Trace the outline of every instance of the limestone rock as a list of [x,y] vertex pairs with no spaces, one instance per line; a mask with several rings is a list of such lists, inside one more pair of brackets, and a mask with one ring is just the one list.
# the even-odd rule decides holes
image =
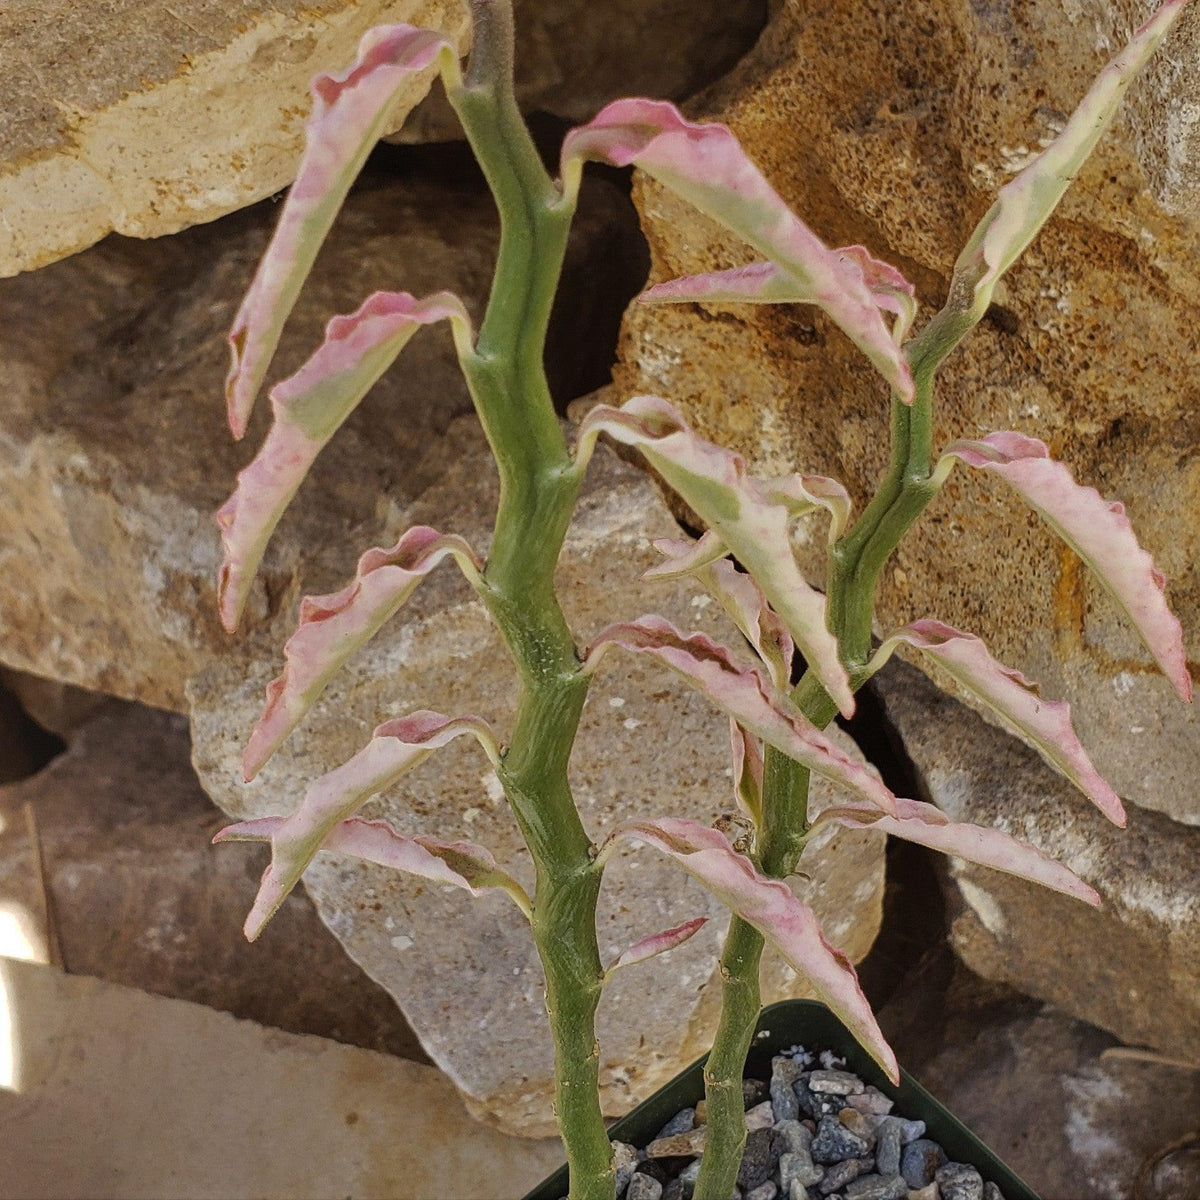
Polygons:
[[1197,894],[1200,831],[1155,812],[1131,808],[1127,830],[1115,829],[1068,783],[1029,750],[944,694],[908,664],[894,663],[876,678],[887,712],[930,800],[955,819],[999,827],[1061,859],[1100,892],[1104,904],[1098,910],[1012,877],[950,859],[953,946],[972,970],[1051,1002],[1068,1013],[1109,1030],[1126,1042],[1155,1048],[1169,1056],[1200,1064],[1200,901]]
[[[471,406],[447,329],[435,327],[417,336],[324,453],[283,524],[251,603],[245,633],[234,643],[219,628],[212,596],[220,546],[212,516],[267,428],[265,403],[244,445],[234,445],[223,422],[222,380],[228,363],[223,338],[276,215],[271,206],[260,207],[150,244],[115,238],[68,261],[0,283],[0,385],[6,398],[0,418],[0,661],[34,674],[162,707],[182,709],[184,680],[218,655],[273,649],[290,629],[285,611],[298,590],[321,591],[340,585],[363,543],[390,534],[388,503],[403,505],[419,494],[429,477],[424,461],[434,438]],[[495,209],[480,187],[448,170],[422,183],[380,168],[353,193],[292,316],[274,370],[276,379],[297,368],[318,342],[329,315],[353,310],[375,288],[405,288],[419,294],[448,286],[477,312],[489,282],[495,246]],[[603,183],[583,205],[567,257],[567,292],[556,313],[550,356],[559,388],[595,387],[595,352],[576,350],[580,326],[593,328],[633,290],[612,259],[627,244],[625,200]]]
[[[0,210],[6,216],[0,236],[0,276],[31,269],[80,250],[112,231],[150,238],[218,217],[274,193],[292,180],[298,162],[310,100],[306,84],[313,74],[352,62],[359,37],[375,24],[405,22],[440,29],[461,43],[469,25],[459,0],[319,0],[245,0],[235,5],[215,5],[199,0],[80,7],[71,0],[49,0],[0,13],[0,134]],[[416,79],[398,102],[394,126],[428,90],[433,70]]]
[[309,898],[297,892],[282,909],[274,939],[257,949],[241,937],[241,926],[258,884],[257,864],[217,851],[209,842],[223,821],[200,787],[189,760],[190,748],[185,718],[111,700],[75,736],[70,748],[34,777],[0,788],[0,813],[7,814],[0,836],[0,910],[15,905],[41,928],[49,950],[70,972],[198,1003],[296,1033],[313,1033],[408,1057],[422,1057],[419,1047],[388,995],[362,975],[318,919]]
[[0,1156],[0,1193],[43,1200],[88,1196],[103,1200],[212,1200],[238,1196],[314,1198],[387,1197],[399,1200],[448,1196],[494,1200],[521,1196],[562,1161],[559,1143],[509,1140],[471,1120],[450,1085],[431,1067],[316,1038],[286,1034],[177,1000],[163,999],[93,979],[76,978],[37,964],[0,960],[0,994],[18,1032],[15,1089],[0,1085],[0,1123],[6,1131],[5,1153]]
[[[340,69],[353,59],[360,34],[377,24],[405,22],[440,30],[465,49],[470,37],[465,0],[283,0],[214,5],[206,0],[155,0],[135,5],[80,6],[69,0],[47,0],[0,13],[0,212],[0,276],[41,266],[90,245],[112,231],[143,238],[157,236],[216,218],[268,196],[291,183],[303,144],[303,127],[311,102],[306,84],[315,72]],[[616,95],[637,91],[682,98],[722,74],[751,44],[765,21],[765,1],[628,0],[603,6],[528,0],[518,4],[520,99],[525,107],[579,120]],[[404,130],[406,141],[462,136],[441,90]],[[431,69],[415,79],[399,99],[390,126],[397,129],[434,78]]]
[[[551,1050],[545,1026],[540,969],[528,930],[499,895],[476,900],[359,863],[323,854],[304,878],[323,918],[355,959],[397,999],[430,1056],[459,1086],[475,1110],[509,1131],[535,1136],[551,1131]],[[465,582],[449,568],[433,574],[365,653],[336,678],[308,719],[250,787],[240,784],[240,750],[261,707],[263,686],[279,667],[277,653],[246,670],[227,658],[194,679],[189,688],[196,765],[207,792],[233,817],[289,812],[309,781],[359,750],[375,723],[419,707],[480,714],[502,732],[509,728],[515,699],[511,669],[500,639]],[[608,868],[600,918],[602,952],[608,960],[641,936],[703,914],[714,919],[667,959],[621,972],[606,991],[599,1018],[604,1105],[612,1115],[629,1109],[707,1047],[717,1013],[713,974],[726,913],[667,861],[643,850],[625,853]],[[572,766],[575,795],[594,835],[633,815],[672,814],[709,821],[732,808],[726,721],[666,670],[613,655],[592,688]],[[649,541],[676,528],[648,478],[600,450],[559,570],[567,618],[583,644],[609,622],[655,610],[684,627],[734,636],[690,583],[641,584],[636,576],[658,558]],[[529,859],[485,760],[474,748],[453,742],[364,812],[386,817],[404,832],[471,838],[531,885]],[[871,831],[841,831],[811,847],[802,867],[814,882],[795,881],[826,923],[829,936],[857,960],[869,947],[881,920],[883,837]],[[423,522],[455,530],[481,546],[492,518],[496,485],[475,423],[455,424],[428,466],[435,483],[405,513],[404,524]],[[763,992],[771,998],[802,993],[802,985],[781,961],[768,965]],[[232,855],[262,857],[244,847],[228,847]]]
[[[1166,576],[1194,660],[1200,656],[1200,533],[1183,515],[1200,511],[1200,406],[1197,401],[1200,228],[1195,216],[1200,179],[1193,114],[1200,12],[1190,11],[1060,209],[1004,285],[988,318],[942,370],[936,409],[936,440],[1012,427],[1043,438],[1083,481],[1126,503],[1135,527]],[[695,107],[698,116],[727,121],[784,196],[830,244],[863,243],[907,272],[927,314],[943,302],[953,260],[994,193],[1083,95],[1087,83],[1149,5],[1021,0],[1000,5],[954,0],[864,0],[821,6],[788,0],[751,55]],[[885,628],[928,614],[982,635],[997,656],[1042,683],[1046,695],[1075,700],[1080,735],[1123,797],[1191,824],[1200,824],[1200,717],[1179,703],[1113,605],[1067,550],[1001,486],[960,471],[902,548],[883,582],[879,619]],[[887,459],[886,397],[880,380],[840,333],[810,307],[633,307],[627,313],[618,383],[622,393],[657,392],[678,403],[703,433],[735,446],[767,474],[799,468],[840,477],[862,503]],[[664,190],[644,180],[636,190],[657,279],[750,261],[754,253],[705,223]],[[814,581],[823,578],[820,538],[811,539],[805,561]]]
[[[1142,1167],[1195,1130],[1195,1114],[1200,1104],[1200,1072],[1151,1054],[1119,1045],[1110,1035],[1041,1003],[973,976],[959,965],[946,986],[911,991],[879,1016],[903,1064],[1046,1200],[1125,1200],[1137,1194],[1134,1183]],[[1199,1194],[1200,1174],[1194,1146],[1163,1157],[1147,1195],[1177,1200]]]

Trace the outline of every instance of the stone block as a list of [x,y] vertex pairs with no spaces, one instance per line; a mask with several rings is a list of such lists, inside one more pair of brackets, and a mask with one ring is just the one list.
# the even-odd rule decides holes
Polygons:
[[558,1141],[538,1142],[506,1138],[472,1121],[451,1087],[434,1068],[314,1037],[287,1034],[194,1005],[60,972],[45,966],[0,959],[0,1067],[8,1068],[0,1088],[0,1121],[5,1131],[5,1152],[0,1157],[0,1193],[37,1200],[220,1200],[243,1196],[337,1200],[349,1196],[375,1196],[403,1200],[455,1197],[495,1200],[522,1195],[562,1161]]
[[972,970],[1053,1003],[1068,1014],[1108,1030],[1128,1043],[1150,1047],[1180,1060],[1200,1065],[1200,895],[1197,890],[1200,831],[1158,813],[1130,806],[1128,828],[1116,829],[1037,755],[937,689],[911,666],[896,662],[875,678],[890,720],[929,799],[954,819],[998,827],[1058,857],[1100,892],[1103,904],[1098,910],[1017,878],[950,859],[953,946]]

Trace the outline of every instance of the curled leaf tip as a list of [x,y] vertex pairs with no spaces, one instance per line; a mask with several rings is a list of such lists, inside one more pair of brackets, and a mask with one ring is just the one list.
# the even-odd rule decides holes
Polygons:
[[1110,821],[1123,828],[1127,816],[1119,796],[1095,768],[1073,729],[1070,706],[1065,702],[1045,700],[1038,687],[1018,671],[996,662],[981,639],[935,619],[922,619],[898,630],[885,639],[879,657],[886,657],[894,646],[903,641],[934,661],[970,693],[1035,746],[1045,759],[1076,785]]
[[[756,262],[725,270],[682,277],[654,284],[638,297],[640,303],[759,304],[792,303],[821,305],[820,294],[806,282],[773,262]],[[879,309],[896,314],[897,319],[892,331],[892,341],[901,343],[916,317],[915,289],[898,269],[873,257],[863,246],[855,245],[831,250],[837,270],[842,273],[848,286],[866,288]]]
[[[790,633],[769,605],[759,586],[750,575],[738,571],[727,558],[723,558],[724,548],[716,538],[707,548],[703,538],[696,542],[662,539],[654,544],[669,560],[658,569],[661,578],[687,574],[695,577],[718,602],[738,627],[766,668],[776,686],[786,689],[790,684],[794,645]],[[655,577],[648,573],[643,578]]]
[[1130,85],[1181,14],[1188,0],[1168,0],[1137,30],[1129,42],[1100,73],[1057,137],[1014,178],[1003,186],[955,264],[951,295],[975,321],[984,315],[999,279],[1017,260],[1044,225],[1108,127]]
[[747,857],[737,852],[723,833],[691,820],[676,818],[634,821],[615,830],[608,840],[632,839],[670,856],[727,907],[758,930],[798,972],[806,977],[816,992],[892,1079],[897,1077],[898,1064],[862,992],[855,970],[846,955],[828,942],[812,909],[799,900],[784,883],[761,876]]
[[653,657],[682,676],[692,686],[705,695],[748,732],[821,775],[861,795],[884,812],[895,813],[896,798],[875,774],[849,756],[796,709],[782,690],[774,684],[765,668],[739,663],[730,650],[701,632],[683,633],[661,616],[650,615],[609,627],[599,635],[586,657],[584,671],[594,671],[604,654],[614,646]]
[[464,733],[473,735],[494,756],[497,741],[485,721],[473,716],[453,718],[428,710],[420,710],[377,727],[372,740],[346,763],[311,783],[298,809],[287,818],[275,817],[240,823],[224,830],[220,840],[268,840],[273,852],[246,925],[247,934],[252,940],[285,900],[319,849],[348,847],[343,834],[334,834],[336,827],[350,818],[368,799],[393,784],[439,748]]
[[989,827],[951,821],[942,811],[932,804],[900,798],[896,816],[881,815],[866,805],[834,805],[821,811],[814,825],[831,822],[851,828],[869,827],[951,856],[1022,878],[1094,906],[1101,904],[1099,894],[1062,863],[1031,844]]
[[[701,539],[690,562],[700,563],[723,547],[736,558],[752,578],[843,714],[852,715],[856,703],[835,637],[827,625],[825,596],[808,584],[795,561],[788,525],[796,510],[796,496],[781,493],[778,481],[762,481],[748,475],[743,457],[695,435],[674,407],[658,396],[636,396],[619,408],[599,404],[587,414],[580,426],[576,460],[584,465],[600,433],[640,450],[650,464],[709,526],[710,540]],[[814,502],[831,504],[833,512],[841,501],[825,496]]]
[[671,950],[687,941],[707,923],[708,917],[700,917],[642,939],[622,952],[610,965],[605,972],[606,979],[618,970],[630,966]]
[[[808,303],[818,304],[871,361],[905,403],[913,400],[913,381],[909,365],[880,314],[880,304],[866,278],[859,247],[831,251],[785,203],[746,154],[731,131],[720,123],[691,123],[669,102],[634,98],[613,101],[590,122],[570,132],[564,140],[561,169],[564,193],[570,196],[577,190],[583,161],[603,161],[615,166],[635,165],[757,249],[786,281],[775,285]],[[771,275],[758,265],[748,274],[727,282],[746,299],[746,292]],[[889,281],[900,275],[894,268],[886,268]],[[654,299],[674,298],[660,292]]]
[[272,425],[254,460],[238,475],[236,490],[215,516],[221,530],[224,558],[217,582],[221,624],[230,631],[236,628],[270,536],[321,450],[421,326],[447,319],[459,325],[469,319],[460,300],[446,291],[418,299],[408,293],[376,292],[353,313],[334,316],[327,325],[324,343],[296,373],[271,388]]

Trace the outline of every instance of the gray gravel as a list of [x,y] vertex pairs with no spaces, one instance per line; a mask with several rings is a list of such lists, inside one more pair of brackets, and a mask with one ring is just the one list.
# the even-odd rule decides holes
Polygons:
[[[941,1145],[926,1136],[925,1123],[892,1114],[893,1101],[846,1069],[844,1061],[828,1052],[816,1056],[797,1047],[773,1058],[770,1081],[746,1080],[743,1085],[747,1130],[746,1148],[731,1200],[1006,1200],[1000,1189],[971,1165],[949,1161]],[[702,1112],[687,1107],[670,1119],[645,1151],[616,1142],[618,1200],[692,1200],[701,1165],[706,1129]]]
[[936,1173],[947,1161],[947,1156],[940,1146],[931,1140],[922,1138],[912,1142],[902,1152],[900,1170],[910,1188],[918,1190],[934,1181]]
[[635,1173],[629,1183],[625,1195],[625,1200],[661,1200],[664,1189],[662,1184],[649,1174]]
[[942,1200],[984,1200],[984,1185],[982,1177],[975,1167],[960,1163],[948,1163],[937,1171],[935,1177]]

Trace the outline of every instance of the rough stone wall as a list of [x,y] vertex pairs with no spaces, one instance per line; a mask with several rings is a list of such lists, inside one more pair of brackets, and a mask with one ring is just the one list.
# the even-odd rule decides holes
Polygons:
[[[1125,502],[1138,532],[1169,580],[1169,598],[1183,621],[1193,666],[1200,653],[1200,348],[1196,335],[1200,289],[1200,172],[1195,139],[1200,13],[1190,11],[1054,217],[998,291],[987,319],[941,371],[936,407],[937,440],[1012,427],[1039,436],[1086,482]],[[929,1],[858,0],[834,6],[790,0],[740,67],[692,106],[694,113],[728,122],[784,196],[830,244],[863,243],[907,272],[927,314],[942,303],[953,260],[995,191],[1058,127],[1148,4]],[[1125,798],[1191,824],[1200,823],[1200,727],[1196,712],[1179,704],[1114,606],[1049,531],[992,483],[958,472],[892,562],[883,583],[879,613],[882,627],[930,614],[984,636],[997,656],[1076,704],[1079,733]],[[886,462],[886,397],[868,364],[820,314],[802,307],[638,307],[627,314],[618,382],[623,392],[656,391],[679,403],[702,432],[735,444],[762,471],[805,470],[833,474],[864,500]],[[746,250],[686,213],[684,205],[644,179],[636,193],[657,279],[750,260]],[[823,576],[818,540],[805,560],[812,579]]]

